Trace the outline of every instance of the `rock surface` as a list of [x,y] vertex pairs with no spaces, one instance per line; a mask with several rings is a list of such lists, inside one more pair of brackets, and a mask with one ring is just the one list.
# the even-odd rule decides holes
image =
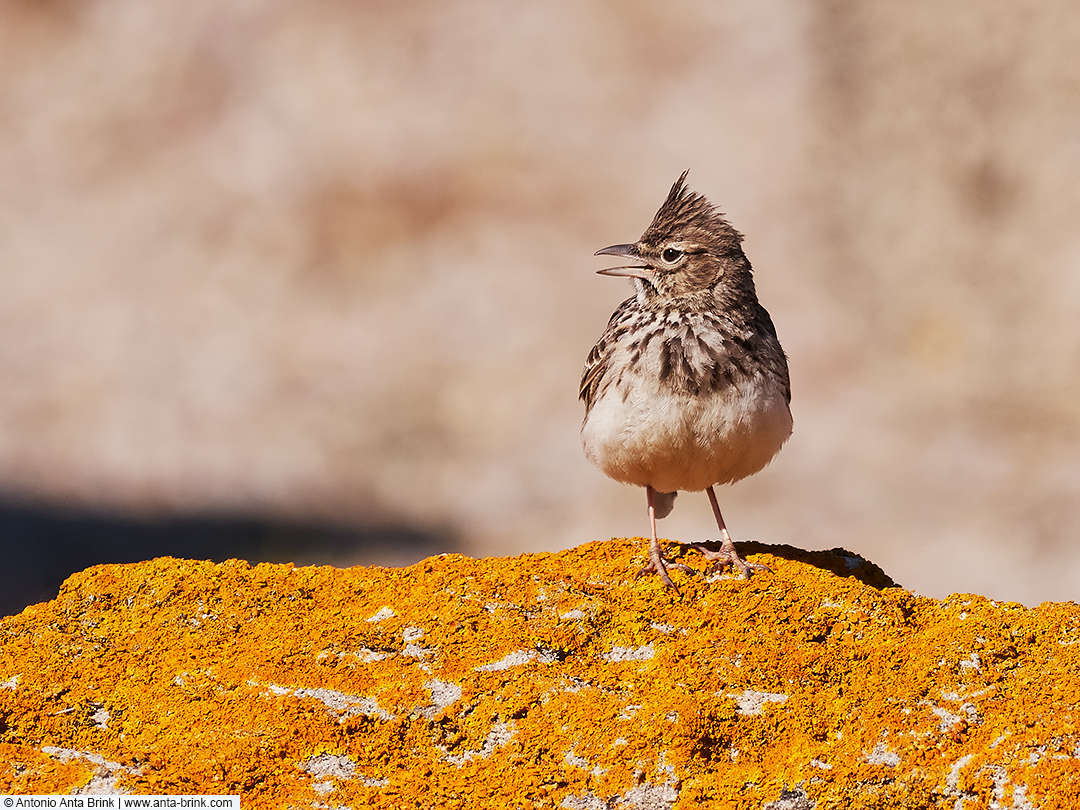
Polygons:
[[638,539],[588,544],[562,553],[487,560],[443,555],[404,569],[312,567],[158,559],[138,564],[94,567],[69,578],[57,598],[0,621],[0,792],[241,793],[247,807],[445,807],[680,808],[698,806],[787,810],[818,808],[1066,808],[1080,792],[1080,606],[1048,603],[1032,609],[963,594],[936,601],[899,589],[880,569],[843,550],[809,553],[782,546],[741,546],[775,571],[745,581],[722,575],[677,578],[682,594],[665,591],[655,577],[632,578],[646,545]]

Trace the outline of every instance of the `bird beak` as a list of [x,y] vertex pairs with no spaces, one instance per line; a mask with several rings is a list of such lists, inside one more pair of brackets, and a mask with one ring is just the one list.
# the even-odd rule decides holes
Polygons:
[[635,247],[633,244],[619,244],[606,247],[596,251],[595,255],[611,255],[626,258],[637,258]]
[[[645,279],[651,278],[654,272],[652,267],[637,265],[611,268],[597,271],[598,274],[622,277],[633,277]],[[620,244],[606,247],[597,251],[594,255],[611,255],[628,259],[641,260],[636,251],[636,246],[632,244]]]

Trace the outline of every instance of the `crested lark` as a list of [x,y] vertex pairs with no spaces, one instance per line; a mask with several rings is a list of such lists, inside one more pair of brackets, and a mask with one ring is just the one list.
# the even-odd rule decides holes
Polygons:
[[792,431],[788,366],[769,314],[757,300],[750,264],[741,247],[742,237],[709,201],[685,187],[686,171],[677,180],[647,230],[636,243],[609,246],[596,253],[631,260],[633,265],[600,270],[600,274],[632,278],[637,292],[618,307],[585,364],[579,393],[587,408],[581,434],[585,456],[605,474],[618,481],[645,487],[652,538],[649,563],[641,572],[654,571],[673,589],[667,567],[691,571],[686,565],[665,561],[657,537],[656,520],[670,513],[677,491],[707,491],[722,539],[719,552],[698,544],[690,545],[719,566],[737,568],[746,576],[766,566],[745,562],[736,551],[719,510],[713,485],[734,482],[760,471],[775,456]]

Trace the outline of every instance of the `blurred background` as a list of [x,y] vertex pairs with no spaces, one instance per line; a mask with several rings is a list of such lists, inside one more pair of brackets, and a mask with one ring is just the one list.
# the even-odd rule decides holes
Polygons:
[[[405,564],[441,551],[501,556],[647,533],[644,492],[614,483],[586,463],[578,446],[580,366],[629,283],[595,275],[598,247],[637,239],[681,171],[747,235],[745,247],[791,363],[795,435],[767,470],[718,493],[734,537],[815,549],[843,546],[876,562],[904,586],[931,597],[966,591],[1027,604],[1080,598],[1080,7],[1068,0],[877,3],[782,0],[554,0],[548,3],[412,0],[6,0],[0,8],[0,608],[5,614],[54,595],[63,576],[95,563],[173,556],[347,564]],[[706,497],[683,494],[661,534],[687,543],[715,535]]]

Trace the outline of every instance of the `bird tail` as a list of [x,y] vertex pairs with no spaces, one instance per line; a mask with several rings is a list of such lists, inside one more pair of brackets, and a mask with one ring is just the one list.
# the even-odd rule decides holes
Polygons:
[[654,503],[655,517],[658,519],[668,516],[672,511],[677,492],[664,493],[662,492],[654,492]]

